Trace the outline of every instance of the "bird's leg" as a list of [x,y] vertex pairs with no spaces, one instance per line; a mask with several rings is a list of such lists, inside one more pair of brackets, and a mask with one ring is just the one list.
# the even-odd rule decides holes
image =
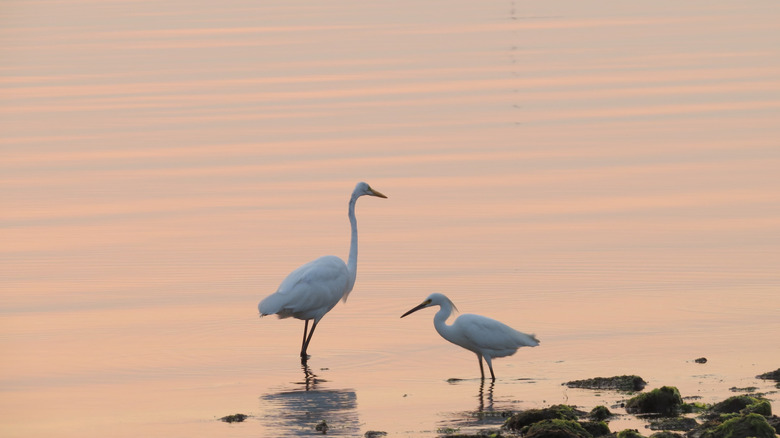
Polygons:
[[301,353],[300,353],[302,360],[305,356],[306,346],[307,333],[308,329],[309,319],[305,320],[305,324],[304,328],[303,337],[301,348]]
[[304,343],[301,354],[301,360],[305,362],[308,358],[306,351],[310,342],[315,329],[317,325],[317,320],[315,320],[312,325],[311,329]]
[[485,356],[485,361],[488,365],[490,372],[492,381],[495,381],[496,379],[493,370],[492,365],[492,361],[490,357],[489,356]]
[[478,354],[477,355],[478,359],[480,368],[481,376],[482,380],[484,380],[485,376],[484,377],[484,372],[482,360],[482,355]]

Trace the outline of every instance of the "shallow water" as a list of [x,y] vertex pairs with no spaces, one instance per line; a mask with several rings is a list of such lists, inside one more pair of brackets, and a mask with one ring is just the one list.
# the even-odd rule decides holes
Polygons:
[[[363,2],[153,2],[5,1],[0,36],[0,166],[1,192],[0,427],[3,436],[246,436],[311,435],[323,419],[331,436],[361,436],[368,430],[388,431],[391,436],[432,436],[449,429],[471,430],[502,422],[501,413],[565,402],[585,408],[618,405],[625,395],[565,388],[563,381],[635,373],[654,386],[676,385],[684,395],[712,403],[748,386],[773,389],[754,375],[779,368],[780,261],[780,78],[780,6],[772,1],[744,3],[482,2],[367,3]],[[361,198],[356,209],[361,237],[356,290],[323,319],[310,348],[312,359],[304,370],[297,359],[302,322],[258,317],[256,305],[295,267],[323,254],[347,255],[349,234],[346,210],[349,192],[362,179],[390,198]],[[446,293],[463,312],[486,314],[539,337],[542,345],[494,362],[498,382],[480,382],[475,356],[443,341],[432,328],[433,309],[398,319],[433,291]],[[217,418],[238,412],[251,415],[244,423],[224,424]],[[610,428],[645,427],[641,421],[623,416]]]

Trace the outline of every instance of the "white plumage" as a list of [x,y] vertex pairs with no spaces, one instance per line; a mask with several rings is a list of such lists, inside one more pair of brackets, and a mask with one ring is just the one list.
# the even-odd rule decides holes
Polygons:
[[479,315],[471,314],[464,314],[460,316],[450,325],[445,323],[456,308],[452,301],[444,295],[439,293],[433,293],[422,303],[404,314],[402,318],[418,310],[433,306],[440,306],[440,310],[434,315],[434,327],[443,338],[476,354],[479,360],[481,375],[484,380],[483,358],[489,367],[492,379],[495,380],[492,364],[492,358],[511,356],[521,347],[526,346],[534,347],[539,345],[539,341],[533,334],[529,335],[518,331],[496,320]]
[[315,319],[319,320],[341,300],[346,301],[348,295],[351,290],[349,286],[349,271],[346,264],[338,257],[329,255],[321,257],[303,265],[291,272],[282,282],[277,291],[260,302],[259,309],[261,315],[268,315],[275,314],[280,318],[292,317],[303,320]]
[[[276,292],[263,299],[257,307],[261,316],[275,314],[280,318],[297,318],[305,321],[301,352],[302,362],[307,360],[307,348],[319,320],[341,300],[345,301],[354,287],[356,276],[358,248],[355,206],[357,200],[360,196],[367,195],[386,198],[382,193],[374,190],[366,183],[361,182],[356,185],[349,202],[348,213],[351,226],[351,240],[349,256],[347,263],[338,257],[330,255],[321,257],[303,265],[291,272],[282,282]],[[312,331],[308,331],[309,320],[313,320]]]

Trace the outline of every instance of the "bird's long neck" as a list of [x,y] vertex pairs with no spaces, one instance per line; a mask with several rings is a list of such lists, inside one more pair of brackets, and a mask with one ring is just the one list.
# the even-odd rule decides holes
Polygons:
[[355,212],[355,207],[357,199],[357,196],[353,195],[350,200],[348,212],[351,228],[351,235],[350,248],[347,265],[349,276],[348,292],[353,289],[356,279],[357,266],[358,248],[358,237],[357,224]]
[[451,332],[452,326],[445,323],[453,311],[452,306],[446,303],[440,305],[440,308],[434,316],[434,326],[437,332],[444,338],[451,341]]

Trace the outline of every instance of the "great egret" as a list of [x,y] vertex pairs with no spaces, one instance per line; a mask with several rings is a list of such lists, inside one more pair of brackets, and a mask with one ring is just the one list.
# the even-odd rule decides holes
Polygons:
[[[318,322],[328,312],[341,300],[345,301],[352,290],[356,279],[357,259],[358,254],[357,225],[355,214],[355,203],[360,196],[367,195],[386,198],[384,194],[372,189],[366,182],[359,182],[352,193],[348,208],[348,214],[351,226],[351,244],[347,263],[338,257],[330,255],[321,257],[301,266],[289,274],[281,283],[278,290],[261,301],[258,307],[261,316],[275,314],[280,318],[294,317],[305,321],[303,337],[300,355],[303,362],[307,360],[307,349]],[[313,320],[312,329],[308,331],[309,320]]]
[[484,373],[482,359],[484,358],[489,367],[492,380],[495,380],[491,359],[513,355],[519,347],[528,346],[533,347],[539,345],[539,341],[533,334],[529,335],[518,331],[496,320],[479,315],[471,314],[464,314],[460,316],[449,326],[446,321],[456,308],[452,301],[444,295],[439,293],[433,293],[423,302],[401,316],[402,318],[421,309],[433,306],[440,306],[439,310],[434,317],[434,327],[441,336],[448,341],[475,353],[478,357],[482,379],[484,379]]

